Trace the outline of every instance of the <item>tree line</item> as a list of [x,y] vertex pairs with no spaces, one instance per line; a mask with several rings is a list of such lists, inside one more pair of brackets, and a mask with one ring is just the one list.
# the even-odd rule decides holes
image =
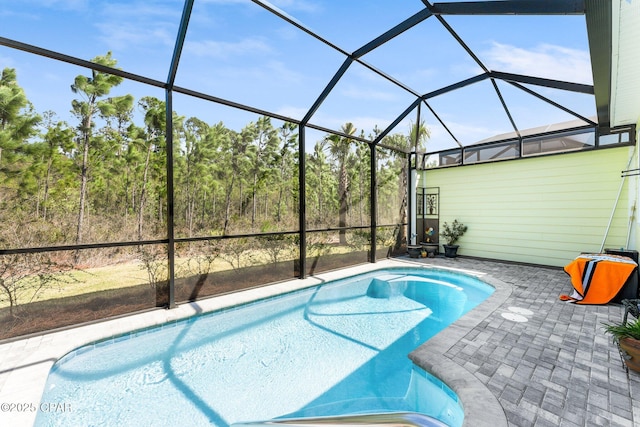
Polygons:
[[[38,113],[20,86],[14,69],[4,68],[0,83],[0,248],[14,248],[166,238],[167,204],[167,127],[164,101],[147,95],[137,100],[131,95],[110,96],[112,89],[122,83],[124,78],[93,70],[87,75],[78,75],[71,84],[71,112],[75,121],[71,123],[58,119],[55,112]],[[177,237],[212,236],[298,230],[299,209],[298,152],[298,127],[293,123],[274,124],[271,118],[265,116],[247,124],[239,131],[227,128],[223,122],[208,123],[196,117],[184,117],[174,111],[172,119],[175,231]],[[349,122],[342,126],[343,135],[329,134],[320,140],[305,154],[306,206],[307,228],[312,229],[369,225],[371,188],[370,146],[352,137],[366,137]],[[379,225],[404,221],[406,158],[399,151],[378,148],[377,195]],[[395,134],[385,137],[384,145],[406,149],[414,141],[425,142],[429,133],[422,124],[407,134]],[[108,53],[91,61],[115,68],[118,62]],[[345,243],[345,233],[340,233],[341,243]]]

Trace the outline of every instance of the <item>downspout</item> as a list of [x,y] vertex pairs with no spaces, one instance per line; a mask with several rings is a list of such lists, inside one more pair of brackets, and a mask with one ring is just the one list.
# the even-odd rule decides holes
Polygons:
[[[639,235],[638,234],[640,231],[638,225],[638,215],[636,214],[630,219],[629,235],[627,241],[627,248],[638,248]],[[637,211],[637,203],[640,198],[640,187],[639,183],[640,179],[637,175],[632,182],[635,187],[632,190],[634,200],[632,208],[634,215]],[[635,136],[635,142],[634,147],[636,154],[636,162],[635,167],[640,170],[640,150],[637,149],[637,145],[640,137],[640,116],[636,124],[634,138]],[[635,229],[635,232],[631,232]]]
[[[616,198],[614,203],[608,223],[605,231],[601,246],[600,245],[599,253],[602,253],[604,250],[605,243],[608,236],[618,203],[620,198],[627,175],[623,170],[622,178]],[[636,156],[636,148],[634,144],[632,153],[627,163],[625,171],[628,171],[633,161]],[[629,239],[627,236],[627,245]],[[628,225],[631,227],[631,224]]]

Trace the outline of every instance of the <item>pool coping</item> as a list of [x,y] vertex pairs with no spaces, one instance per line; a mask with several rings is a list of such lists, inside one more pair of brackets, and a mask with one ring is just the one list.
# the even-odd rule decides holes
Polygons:
[[508,421],[505,411],[495,395],[476,377],[466,369],[445,356],[452,347],[486,318],[497,310],[508,299],[512,292],[512,286],[487,274],[471,270],[439,266],[435,267],[429,266],[427,268],[450,270],[457,272],[461,272],[477,277],[494,288],[496,290],[487,299],[410,353],[409,357],[414,363],[437,377],[449,386],[458,396],[462,404],[465,416],[462,427],[508,427]]
[[[13,425],[30,426],[34,424],[50,369],[57,360],[79,347],[98,341],[106,340],[137,330],[174,322],[196,315],[214,311],[314,286],[350,275],[360,274],[384,268],[410,266],[428,269],[447,269],[476,276],[496,289],[494,293],[485,301],[424,344],[413,351],[409,356],[417,365],[438,377],[457,393],[465,410],[464,425],[485,426],[500,427],[508,425],[505,413],[494,395],[471,373],[445,356],[446,351],[503,303],[512,292],[509,285],[481,272],[416,263],[406,259],[387,259],[381,261],[324,273],[304,279],[298,279],[182,304],[171,310],[160,309],[102,321],[67,329],[0,343],[0,403],[14,405],[8,412],[5,405],[0,413],[0,425]],[[46,403],[69,404],[72,411],[72,404],[68,402],[41,402]]]

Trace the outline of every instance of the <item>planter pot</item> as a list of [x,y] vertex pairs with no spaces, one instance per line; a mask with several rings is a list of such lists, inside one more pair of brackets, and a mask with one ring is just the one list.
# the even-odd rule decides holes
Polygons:
[[626,337],[619,340],[619,345],[622,350],[626,353],[627,357],[624,357],[625,363],[629,369],[634,370],[632,371],[640,372],[640,341],[635,339]]
[[407,248],[408,253],[411,258],[419,258],[421,254],[422,248],[421,246],[415,245],[408,245]]
[[445,257],[448,257],[453,258],[457,256],[457,251],[459,247],[459,245],[443,245],[445,252]]
[[421,245],[423,249],[427,252],[427,257],[433,258],[434,257],[438,254],[438,248],[439,244],[437,243],[425,242],[421,242]]

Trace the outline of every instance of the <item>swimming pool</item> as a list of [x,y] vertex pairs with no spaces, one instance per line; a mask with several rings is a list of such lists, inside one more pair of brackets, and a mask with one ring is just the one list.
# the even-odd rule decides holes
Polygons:
[[226,426],[235,423],[276,418],[400,411],[414,411],[433,416],[452,425],[461,425],[463,413],[455,395],[448,387],[410,362],[408,353],[485,299],[494,289],[471,276],[432,269],[396,268],[363,274],[231,309],[199,316],[82,347],[66,355],[53,366],[41,402],[66,402],[72,405],[73,411],[61,413],[38,413],[35,425],[211,425]]

